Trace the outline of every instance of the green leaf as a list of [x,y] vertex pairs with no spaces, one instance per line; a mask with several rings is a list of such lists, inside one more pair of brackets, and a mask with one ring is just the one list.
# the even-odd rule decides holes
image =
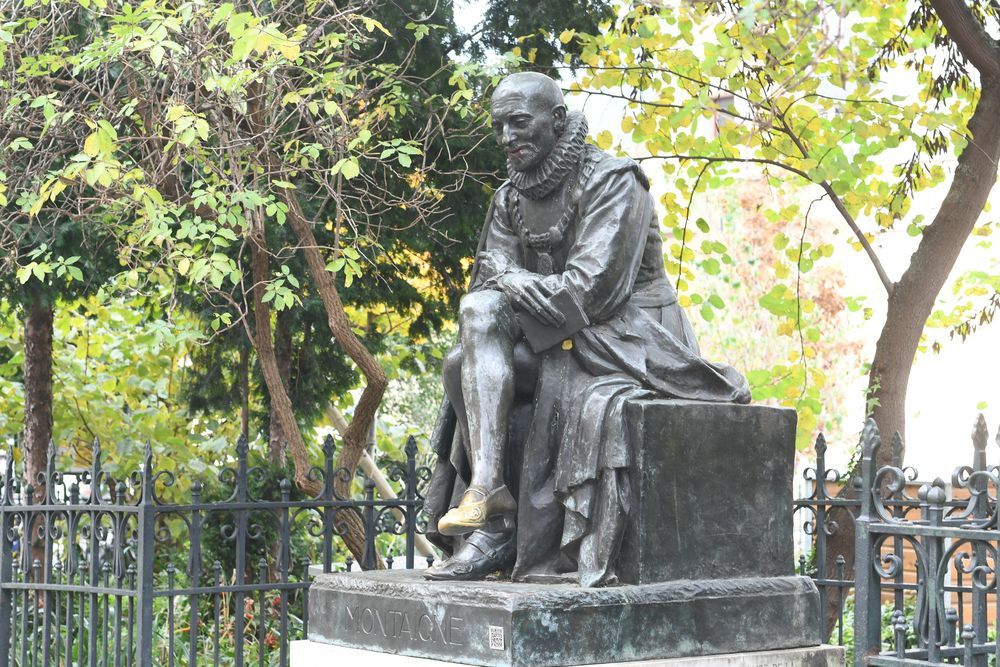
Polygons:
[[344,178],[349,180],[359,175],[360,173],[360,168],[357,159],[353,157],[345,159],[340,169],[340,173],[344,176]]

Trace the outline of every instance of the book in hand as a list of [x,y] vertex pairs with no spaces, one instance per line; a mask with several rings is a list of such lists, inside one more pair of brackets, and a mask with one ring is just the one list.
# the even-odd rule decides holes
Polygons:
[[589,320],[582,308],[571,291],[564,287],[554,293],[549,299],[565,318],[563,325],[559,327],[554,327],[537,319],[534,314],[523,310],[518,310],[517,318],[526,339],[535,353],[540,353],[565,340],[569,339],[576,333],[589,324]]

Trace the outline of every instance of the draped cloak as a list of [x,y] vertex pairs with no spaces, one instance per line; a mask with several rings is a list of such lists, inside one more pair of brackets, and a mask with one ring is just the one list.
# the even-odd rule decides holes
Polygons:
[[[555,272],[542,280],[552,292],[565,286],[576,296],[591,324],[574,335],[571,344],[558,345],[542,354],[533,399],[513,406],[508,437],[506,482],[518,502],[514,580],[535,581],[556,580],[574,572],[583,587],[615,582],[615,562],[630,507],[631,434],[624,407],[628,401],[646,398],[674,398],[721,402],[750,402],[746,380],[733,368],[702,359],[690,325],[665,274],[659,228],[647,179],[634,160],[611,157],[588,145],[579,167],[553,194],[576,210],[560,244],[550,250]],[[537,272],[538,254],[519,236],[513,207],[519,201],[508,181],[495,194],[486,220],[469,292],[496,288],[496,278],[508,271]],[[468,444],[456,424],[454,409],[444,400],[431,440],[438,459],[426,497],[429,538],[451,554],[460,542],[436,533],[437,520],[460,500],[470,477]]]

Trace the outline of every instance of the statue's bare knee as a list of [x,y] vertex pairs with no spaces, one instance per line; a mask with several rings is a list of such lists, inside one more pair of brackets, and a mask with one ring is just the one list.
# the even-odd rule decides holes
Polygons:
[[512,340],[517,327],[509,300],[502,292],[491,290],[485,290],[467,294],[461,299],[459,317],[461,335],[463,342],[470,340],[477,342],[484,336],[506,335],[507,338]]

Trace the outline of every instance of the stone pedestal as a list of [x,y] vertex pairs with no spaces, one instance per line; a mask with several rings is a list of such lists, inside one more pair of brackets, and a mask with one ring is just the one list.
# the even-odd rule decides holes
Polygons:
[[492,667],[525,667],[577,665],[814,646],[821,642],[817,631],[818,597],[811,579],[800,577],[683,581],[589,589],[572,584],[530,584],[503,582],[427,582],[418,571],[383,571],[324,575],[316,579],[309,593],[310,640],[322,643]]
[[[843,667],[846,653],[842,647],[818,646],[808,648],[736,653],[688,658],[679,658],[645,661],[595,664],[589,667]],[[362,665],[366,667],[452,667],[457,663],[445,661],[374,652],[307,641],[298,641],[291,644],[291,667],[314,667],[318,665]]]
[[[810,579],[793,576],[792,489],[795,411],[765,407],[674,401],[639,401],[627,406],[632,425],[631,509],[616,570],[623,585],[590,590],[573,584],[538,584],[499,582],[427,582],[419,572],[402,571],[337,574],[317,577],[309,595],[310,640],[323,644],[489,667],[553,667],[818,647],[818,594]],[[778,662],[779,666],[822,665],[826,662]]]
[[617,572],[622,583],[640,584],[673,580],[786,576],[794,573],[794,552],[792,513],[796,416],[795,410],[760,406],[659,400],[633,402],[627,406],[630,423],[634,424],[631,514],[623,541]]

